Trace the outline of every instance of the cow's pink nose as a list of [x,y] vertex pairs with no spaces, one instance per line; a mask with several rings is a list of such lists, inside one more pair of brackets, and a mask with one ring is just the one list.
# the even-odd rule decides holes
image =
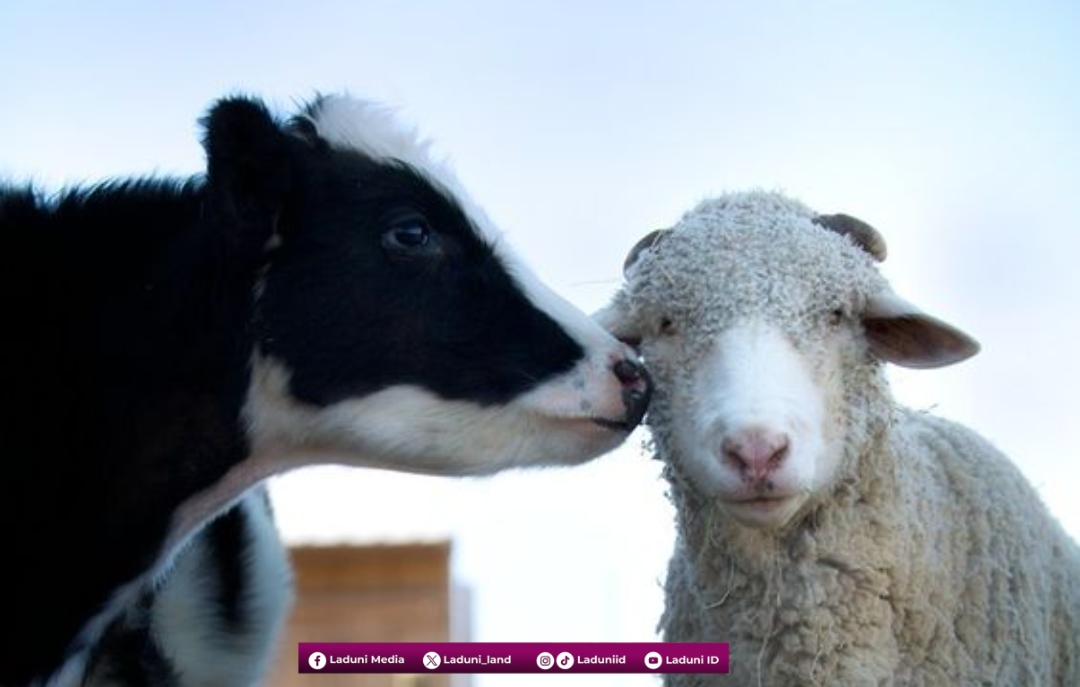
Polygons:
[[782,464],[790,451],[790,440],[788,434],[759,427],[740,429],[724,437],[721,444],[722,459],[739,470],[745,478],[753,482],[762,481]]

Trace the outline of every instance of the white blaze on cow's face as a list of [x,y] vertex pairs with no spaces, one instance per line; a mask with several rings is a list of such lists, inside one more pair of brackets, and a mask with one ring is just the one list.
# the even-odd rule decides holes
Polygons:
[[283,229],[259,296],[263,317],[246,413],[255,454],[267,461],[334,462],[449,475],[485,474],[516,466],[578,463],[611,450],[627,437],[644,415],[650,389],[633,351],[541,282],[515,255],[484,211],[474,203],[448,168],[431,156],[428,144],[396,122],[387,110],[361,101],[334,97],[321,99],[296,124],[297,134],[313,143],[306,169],[310,189],[292,212],[304,226]]
[[823,351],[823,359],[812,364],[778,327],[759,321],[746,319],[724,330],[689,376],[691,388],[675,392],[672,401],[673,440],[682,459],[682,467],[699,491],[714,497],[735,519],[751,527],[781,526],[799,510],[813,492],[832,482],[842,454],[827,428],[828,393],[814,373],[828,375],[839,358],[834,351]]

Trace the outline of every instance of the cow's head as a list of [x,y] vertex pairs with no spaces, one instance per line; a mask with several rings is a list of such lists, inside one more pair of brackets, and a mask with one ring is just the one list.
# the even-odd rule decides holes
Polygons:
[[473,204],[448,169],[430,159],[427,144],[397,124],[386,110],[347,97],[322,97],[288,123],[277,122],[260,103],[239,98],[220,101],[205,119],[209,197],[240,250],[258,251],[266,266],[257,288],[251,385],[245,410],[254,454],[295,463],[334,462],[438,474],[484,474],[515,466],[577,463],[615,448],[642,419],[650,387],[632,351],[538,281],[514,256],[484,213]]

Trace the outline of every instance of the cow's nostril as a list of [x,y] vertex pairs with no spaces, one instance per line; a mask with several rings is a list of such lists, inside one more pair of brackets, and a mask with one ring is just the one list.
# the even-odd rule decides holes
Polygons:
[[647,410],[652,392],[652,385],[647,372],[641,364],[629,359],[624,359],[617,362],[612,368],[613,372],[622,385],[622,398],[626,411],[626,420],[628,427],[632,428],[641,422]]
[[630,385],[642,380],[644,373],[643,367],[638,363],[629,359],[623,359],[614,364],[613,371],[616,377],[625,385]]

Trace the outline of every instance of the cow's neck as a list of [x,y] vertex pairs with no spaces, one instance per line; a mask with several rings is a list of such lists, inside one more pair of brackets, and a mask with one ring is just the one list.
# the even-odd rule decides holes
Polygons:
[[[27,656],[27,664],[56,664],[60,647],[94,639],[88,626],[104,622],[110,598],[119,589],[130,589],[167,558],[166,541],[179,506],[221,480],[247,456],[247,443],[240,417],[249,377],[248,362],[254,346],[251,319],[259,265],[241,266],[204,218],[200,189],[194,186],[151,192],[123,187],[107,191],[127,202],[57,206],[44,215],[32,238],[51,259],[52,275],[29,274],[41,290],[40,308],[25,313],[9,307],[27,345],[40,347],[38,358],[51,364],[14,377],[12,393],[41,412],[43,420],[5,432],[10,459],[21,461],[20,493],[3,506],[13,527],[25,527],[25,536],[55,542],[32,561],[22,562],[20,574],[45,577],[67,569],[63,607],[49,608],[49,599],[12,600],[5,604],[13,624],[40,642],[41,656]],[[131,212],[141,213],[137,231],[121,234],[108,230],[112,223],[132,227]],[[49,408],[67,424],[50,428],[46,421]],[[121,206],[127,217],[110,218],[108,208]],[[64,508],[48,509],[48,503],[65,502]]]

